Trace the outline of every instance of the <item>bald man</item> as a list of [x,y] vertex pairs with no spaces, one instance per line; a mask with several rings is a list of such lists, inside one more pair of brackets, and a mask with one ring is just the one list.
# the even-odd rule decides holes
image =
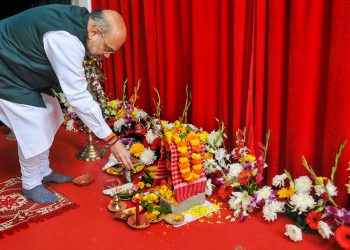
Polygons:
[[96,57],[108,57],[120,49],[126,38],[126,29],[123,19],[117,12],[110,10],[99,10],[89,13],[86,8],[76,6],[52,4],[30,9],[19,14],[0,21],[0,120],[14,132],[18,143],[18,152],[21,171],[23,194],[28,198],[38,203],[54,203],[59,198],[42,185],[48,182],[62,183],[72,181],[71,177],[60,174],[52,170],[49,165],[49,151],[58,128],[63,123],[63,116],[58,100],[51,95],[49,90],[55,86],[61,88],[67,99],[83,122],[91,129],[96,136],[104,140],[110,147],[112,154],[128,168],[132,167],[129,153],[104,121],[99,105],[95,102],[87,89],[87,84],[84,72],[83,61],[86,53]]

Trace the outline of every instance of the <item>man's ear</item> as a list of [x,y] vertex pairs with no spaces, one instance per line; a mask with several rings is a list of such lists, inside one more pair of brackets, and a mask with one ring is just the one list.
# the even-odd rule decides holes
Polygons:
[[99,27],[95,26],[93,27],[91,27],[88,31],[88,38],[91,39],[92,39],[93,36],[97,35],[101,32]]

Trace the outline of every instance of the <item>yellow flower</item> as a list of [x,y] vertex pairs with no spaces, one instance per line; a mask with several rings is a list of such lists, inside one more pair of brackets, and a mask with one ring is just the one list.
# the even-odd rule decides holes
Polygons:
[[166,139],[168,142],[171,142],[172,138],[172,132],[170,131],[168,131],[165,133]]
[[180,163],[183,163],[188,162],[188,158],[186,157],[180,157],[179,160]]
[[175,143],[177,143],[181,142],[181,137],[180,139],[179,135],[175,134],[177,135],[173,135],[173,139]]
[[159,193],[160,191],[160,194],[164,195],[168,190],[167,186],[163,185],[164,186],[161,186]]
[[124,118],[125,116],[125,110],[122,109],[118,111],[117,117],[120,118]]
[[290,186],[289,188],[283,188],[278,191],[277,194],[279,198],[288,198],[292,196],[296,191],[294,188],[295,187]]
[[157,216],[161,213],[157,210],[153,210],[152,213],[153,214],[156,216]]
[[109,101],[107,104],[107,107],[113,109],[114,109],[119,105],[120,101],[118,100],[111,100],[113,101]]
[[135,110],[132,111],[132,115],[135,117],[137,114],[137,112],[138,114],[140,110],[135,109]]
[[202,164],[197,164],[199,165],[194,165],[191,167],[195,170],[201,170],[202,168]]
[[141,154],[145,149],[144,145],[140,143],[134,143],[131,147],[129,151],[130,151],[131,155],[132,154],[136,157],[140,157]]
[[208,159],[212,159],[214,155],[212,153],[206,152],[205,153],[204,157],[207,161]]
[[254,162],[256,161],[256,157],[254,155],[248,154],[244,156],[239,159],[240,162],[244,162],[248,161],[250,162]]
[[173,192],[170,190],[168,190],[165,194],[165,198],[168,199],[172,196]]
[[325,177],[317,176],[319,177],[315,177],[315,182],[318,186],[319,185],[323,184],[324,180],[328,179]]
[[144,189],[145,185],[145,183],[143,182],[139,182],[138,185],[140,189]]
[[192,159],[196,160],[200,160],[201,158],[201,154],[197,153],[192,153],[191,156]]
[[197,179],[201,176],[195,173],[193,173],[193,178],[195,179]]
[[180,127],[181,126],[181,122],[178,120],[177,119],[174,123],[174,127]]
[[187,153],[187,146],[182,146],[177,148],[178,152],[183,153],[183,154]]
[[152,193],[149,195],[153,200],[159,199],[158,198],[158,196],[156,194]]
[[200,143],[199,139],[192,139],[190,142],[191,146],[196,146],[200,144]]
[[203,143],[207,143],[206,142],[208,138],[208,133],[205,131],[201,132],[203,133],[198,134],[198,135],[200,139]]
[[188,167],[186,168],[180,169],[180,171],[182,174],[186,173],[190,171],[190,168]]
[[190,181],[193,177],[193,173],[190,173],[188,177],[183,179],[186,181]]

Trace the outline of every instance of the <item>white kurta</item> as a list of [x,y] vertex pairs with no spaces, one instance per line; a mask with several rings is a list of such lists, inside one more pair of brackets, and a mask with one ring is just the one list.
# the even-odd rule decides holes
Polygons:
[[[83,122],[91,129],[96,136],[102,139],[108,136],[112,131],[104,120],[99,105],[93,100],[92,96],[87,89],[87,84],[84,71],[83,62],[85,54],[85,48],[78,38],[64,31],[50,31],[44,35],[44,48],[48,58],[56,74],[63,92],[75,111]],[[46,108],[37,107],[15,103],[0,99],[0,120],[4,122],[14,133],[23,154],[25,158],[30,158],[39,154],[47,150],[51,147],[55,134],[63,121],[63,116],[60,105],[56,98],[43,94],[42,95]]]

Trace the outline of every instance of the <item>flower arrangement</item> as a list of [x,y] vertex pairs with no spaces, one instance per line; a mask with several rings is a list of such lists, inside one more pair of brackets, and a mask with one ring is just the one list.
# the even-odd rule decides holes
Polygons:
[[153,191],[157,193],[158,195],[172,204],[177,204],[176,198],[173,190],[173,186],[171,178],[169,176],[168,180],[163,179],[159,185],[153,188]]
[[265,162],[268,145],[269,133],[266,136],[266,147],[259,143],[259,149],[256,155],[252,150],[245,146],[245,131],[239,130],[236,133],[236,146],[231,153],[228,153],[224,146],[224,139],[226,136],[224,132],[224,124],[220,125],[219,130],[211,132],[208,136],[208,142],[206,147],[207,153],[205,164],[205,170],[210,180],[207,184],[207,190],[213,187],[217,189],[218,197],[224,201],[228,202],[229,206],[234,212],[225,218],[234,221],[239,218],[242,221],[249,217],[249,213],[253,212],[261,203],[274,207],[276,209],[282,206],[278,203],[274,203],[275,199],[275,195],[270,187],[262,185],[263,178],[263,170],[268,166]]
[[125,92],[126,80],[124,83],[124,91],[122,100],[112,100],[107,103],[107,110],[108,118],[107,122],[114,132],[118,135],[119,139],[129,151],[131,156],[142,161],[146,165],[155,165],[160,153],[161,137],[159,132],[160,125],[158,125],[157,120],[150,116],[143,110],[135,106],[137,94],[140,87],[140,80],[134,90],[134,94],[127,100],[127,96]]
[[[309,164],[304,156],[301,157],[303,165],[310,175],[306,175],[293,179],[291,175],[286,169],[282,175],[277,175],[273,178],[272,183],[277,190],[278,202],[284,205],[277,212],[283,213],[293,221],[296,225],[286,225],[286,234],[292,241],[298,241],[302,240],[302,232],[306,232],[314,234],[320,234],[322,238],[329,239],[335,228],[335,232],[344,230],[350,222],[350,212],[343,208],[339,209],[333,198],[337,195],[337,188],[334,183],[335,174],[337,170],[339,157],[346,144],[346,140],[341,146],[335,158],[335,162],[332,168],[331,177],[318,176]],[[343,236],[335,235],[337,242]],[[264,218],[269,221],[273,221],[266,219],[266,212],[263,211]],[[277,214],[273,219],[274,220],[277,218]],[[339,235],[344,235],[341,231]]]
[[207,132],[200,130],[194,126],[189,124],[184,124],[177,120],[172,124],[166,123],[162,126],[164,126],[164,131],[167,144],[172,144],[176,145],[178,156],[178,164],[179,170],[181,174],[182,179],[192,184],[195,180],[199,179],[203,170],[202,161],[202,157],[201,152],[203,143],[205,143],[207,138]]

